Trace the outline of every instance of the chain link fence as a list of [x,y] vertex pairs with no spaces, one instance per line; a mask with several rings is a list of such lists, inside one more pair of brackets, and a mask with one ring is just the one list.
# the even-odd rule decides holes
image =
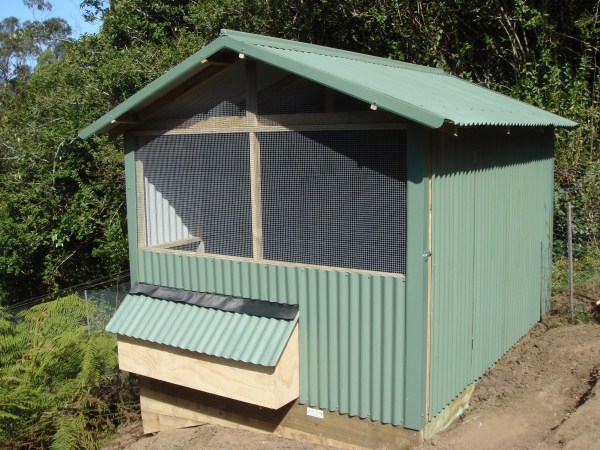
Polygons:
[[87,321],[88,333],[92,333],[99,330],[103,330],[126,296],[130,289],[130,284],[129,280],[118,280],[116,284],[114,279],[103,285],[81,290],[77,292],[78,295],[89,302],[94,306],[95,312],[88,314]]
[[86,319],[89,334],[104,329],[106,325],[126,296],[130,289],[130,283],[129,272],[117,274],[86,282],[78,285],[67,287],[53,293],[38,297],[33,298],[8,306],[4,310],[18,320],[18,313],[37,305],[52,301],[65,296],[74,294],[90,302],[91,306]]

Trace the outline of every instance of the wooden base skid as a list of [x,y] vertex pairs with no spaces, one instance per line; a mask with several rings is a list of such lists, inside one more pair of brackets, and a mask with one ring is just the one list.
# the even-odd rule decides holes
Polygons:
[[394,449],[407,449],[420,445],[422,433],[415,431],[358,418],[324,411],[323,418],[307,416],[307,407],[293,402],[277,410],[261,407],[190,389],[153,379],[140,376],[140,397],[144,432],[149,433],[177,428],[183,428],[207,423],[273,434],[277,436],[343,448]]

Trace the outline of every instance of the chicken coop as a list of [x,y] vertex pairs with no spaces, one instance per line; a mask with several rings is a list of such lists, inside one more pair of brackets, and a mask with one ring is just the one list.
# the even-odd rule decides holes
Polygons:
[[208,422],[253,429],[328,443],[347,443],[365,447],[408,446],[446,425],[465,408],[472,385],[549,309],[553,202],[553,143],[555,127],[575,128],[576,123],[431,68],[299,42],[225,30],[219,37],[80,132],[81,139],[102,134],[124,138],[129,251],[133,288],[106,328],[117,334],[120,368],[139,375],[144,430],[150,432]]

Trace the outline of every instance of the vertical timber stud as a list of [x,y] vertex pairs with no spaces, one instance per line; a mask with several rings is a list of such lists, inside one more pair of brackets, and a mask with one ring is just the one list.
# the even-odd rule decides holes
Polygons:
[[138,245],[137,198],[136,170],[135,157],[135,147],[134,138],[130,132],[125,132],[124,137],[125,180],[126,184],[126,202],[128,234],[131,286],[139,281],[138,266]]
[[407,167],[408,171],[407,198],[407,229],[405,318],[406,322],[405,355],[405,396],[404,400],[405,428],[420,430],[424,427],[426,420],[427,364],[428,308],[428,266],[429,220],[429,134],[427,129],[420,125],[412,123],[407,130]]
[[[250,160],[251,204],[252,214],[253,258],[257,260],[263,260],[262,206],[261,183],[260,148],[260,144],[256,133],[251,131],[249,134]],[[247,126],[254,127],[258,126],[257,117],[258,111],[257,102],[257,72],[256,61],[247,59],[245,60],[246,78],[246,118]]]
[[137,229],[138,249],[147,246],[146,214],[145,207],[144,171],[143,161],[139,160],[135,162],[136,173],[135,171],[136,183],[136,195],[137,217]]
[[[427,232],[428,243],[427,248],[430,255],[427,262],[427,289],[426,293],[427,297],[427,347],[426,360],[427,364],[426,375],[426,422],[430,421],[430,396],[431,352],[431,335],[432,331],[431,327],[432,321],[432,286],[433,258],[430,253],[433,252],[432,216],[433,196],[433,149],[434,145],[438,145],[438,140],[433,138],[432,132],[428,132],[430,137],[427,144],[428,190],[428,200],[427,213],[428,217]],[[435,136],[439,136],[437,133]]]

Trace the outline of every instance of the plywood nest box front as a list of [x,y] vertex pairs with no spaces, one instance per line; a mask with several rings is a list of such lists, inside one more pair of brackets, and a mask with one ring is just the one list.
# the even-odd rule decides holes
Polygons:
[[550,292],[554,127],[574,128],[577,123],[459,79],[437,69],[303,43],[225,30],[222,35],[80,132],[82,139],[97,134],[124,137],[132,290],[106,328],[118,335],[120,368],[140,375],[143,423],[147,432],[208,422],[244,427],[338,445],[348,444],[366,447],[407,447],[446,425],[467,406],[469,387],[548,311]]

